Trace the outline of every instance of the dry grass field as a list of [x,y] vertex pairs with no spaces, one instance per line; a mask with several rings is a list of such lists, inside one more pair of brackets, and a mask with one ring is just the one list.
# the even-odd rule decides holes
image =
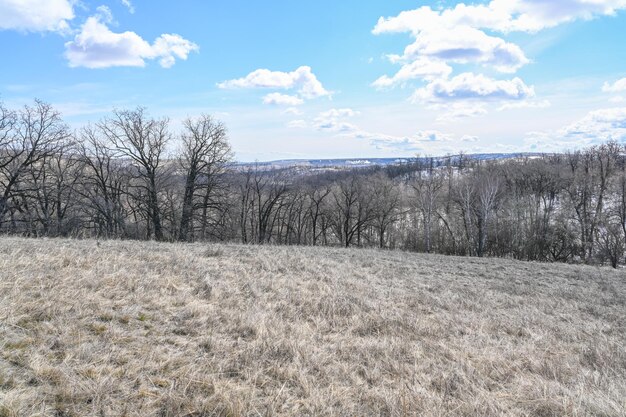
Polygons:
[[372,250],[130,242],[109,242],[0,238],[0,416],[327,416],[626,416],[626,273],[605,268],[452,257]]

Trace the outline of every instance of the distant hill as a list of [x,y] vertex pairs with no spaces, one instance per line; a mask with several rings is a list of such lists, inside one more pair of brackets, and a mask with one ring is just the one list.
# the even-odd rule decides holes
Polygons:
[[[384,166],[398,164],[402,164],[414,161],[418,158],[398,157],[393,157],[389,158],[345,158],[323,159],[289,159],[259,162],[238,162],[236,165],[240,167],[256,166],[272,168],[307,167],[314,168],[344,168],[355,167]],[[478,154],[466,154],[464,157],[482,160],[489,160],[506,159],[526,157],[534,157],[542,155],[541,153],[482,153]],[[448,158],[458,158],[459,155],[452,155],[448,156],[437,156],[433,158],[438,161],[442,161]],[[432,157],[418,157],[424,161]]]

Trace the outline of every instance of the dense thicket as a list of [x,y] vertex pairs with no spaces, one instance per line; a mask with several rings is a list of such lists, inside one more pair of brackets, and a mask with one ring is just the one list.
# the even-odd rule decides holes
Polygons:
[[53,107],[39,101],[15,112],[0,105],[0,232],[32,236],[88,236],[110,238],[173,240],[219,240],[261,244],[370,246],[459,255],[510,257],[529,260],[623,264],[626,238],[626,162],[624,145],[612,142],[573,152],[535,157],[480,161],[462,155],[439,158],[417,158],[401,165],[363,169],[314,171],[233,165],[225,127],[209,116],[185,120],[181,134],[173,135],[167,119],[152,119],[143,108],[116,112],[94,125],[71,132]]

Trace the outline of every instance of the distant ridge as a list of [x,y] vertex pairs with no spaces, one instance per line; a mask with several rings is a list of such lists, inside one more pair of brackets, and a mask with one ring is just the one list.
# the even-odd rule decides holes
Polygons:
[[[259,162],[237,162],[236,165],[244,167],[249,166],[254,166],[284,168],[299,166],[304,167],[326,168],[331,167],[352,167],[383,166],[407,163],[417,159],[425,161],[430,159],[430,156],[422,156],[418,157],[401,157],[379,158],[344,158],[322,159],[287,159]],[[490,160],[520,158],[525,157],[537,157],[545,154],[543,153],[521,152],[517,153],[488,153],[464,154],[463,156],[468,158],[482,160]],[[455,155],[437,156],[431,157],[438,161],[442,161],[448,158],[458,158],[460,154]]]

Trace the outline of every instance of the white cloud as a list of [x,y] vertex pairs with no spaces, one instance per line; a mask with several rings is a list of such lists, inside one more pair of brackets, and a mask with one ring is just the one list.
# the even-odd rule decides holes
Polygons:
[[101,21],[109,24],[114,22],[113,21],[113,16],[111,11],[109,7],[104,5],[101,5],[96,8],[96,15],[99,19]]
[[171,67],[175,62],[176,58],[186,60],[189,54],[199,49],[197,45],[175,34],[164,34],[157,38],[152,45],[134,32],[128,31],[121,33],[112,32],[106,24],[106,17],[100,14],[87,19],[74,39],[65,44],[65,55],[71,67],[104,68],[118,66],[134,66],[141,67],[145,66],[145,60],[158,59],[161,66],[167,68]]
[[604,142],[609,140],[626,141],[626,107],[618,107],[616,108],[611,108],[595,110],[590,112],[581,119],[569,125],[558,131],[558,136],[568,139],[588,143],[593,143]]
[[152,55],[145,57],[148,58],[159,58],[159,62],[162,67],[168,68],[174,65],[176,58],[186,60],[191,52],[197,52],[200,48],[195,44],[187,40],[176,34],[163,34],[155,40],[152,46]]
[[412,140],[418,142],[435,142],[448,141],[452,140],[452,136],[449,134],[443,133],[439,131],[435,130],[422,130],[424,131],[419,131],[414,135],[412,136]]
[[440,28],[448,29],[463,25],[506,33],[514,31],[535,32],[579,19],[590,19],[596,16],[607,15],[613,15],[616,11],[626,8],[626,0],[566,0],[552,1],[530,0],[493,0],[487,4],[467,5],[461,2],[453,8],[444,9],[440,11],[424,6],[414,10],[405,11],[394,17],[380,18],[373,31],[374,34],[407,32],[416,34],[425,29]]
[[130,14],[134,14],[135,13],[135,9],[134,6],[130,0],[121,0],[121,2],[128,10]]
[[319,114],[314,120],[314,125],[318,130],[329,131],[338,133],[343,132],[352,132],[357,130],[356,126],[341,119],[353,117],[360,113],[349,108],[342,108],[340,109],[331,109],[327,111],[319,113]]
[[357,116],[359,112],[349,108],[334,109],[334,108],[327,111],[319,113],[319,117],[325,119],[334,119]]
[[445,78],[452,72],[452,68],[443,62],[422,57],[418,57],[415,61],[409,63],[402,66],[400,70],[392,77],[383,75],[371,84],[377,88],[385,88],[400,84],[402,84],[414,79],[419,79],[432,80],[438,78]]
[[583,148],[591,145],[590,141],[573,141],[570,139],[566,139],[553,132],[553,133],[539,131],[527,132],[527,134],[523,141],[523,146],[511,148],[510,152],[524,151],[537,152],[552,152],[559,153]]
[[454,100],[472,99],[487,100],[520,100],[535,96],[533,87],[529,87],[519,78],[514,78],[510,80],[496,80],[485,76],[481,74],[467,73],[462,73],[450,79],[441,79],[430,82],[426,87],[418,89],[413,96],[414,100],[430,102]]
[[342,138],[350,138],[368,141],[371,146],[377,149],[395,152],[399,151],[408,152],[418,152],[444,154],[466,148],[468,143],[477,141],[476,137],[466,135],[457,140],[454,135],[435,130],[420,130],[409,136],[395,136],[366,130],[346,120],[360,114],[359,112],[349,108],[331,109],[321,113],[310,123],[303,123],[304,121],[294,121],[292,127],[313,127],[320,131],[332,133]]
[[596,16],[613,15],[616,11],[626,8],[626,0],[570,0],[548,1],[526,0],[494,0],[488,5],[494,16],[508,16],[495,25],[493,29],[504,31],[518,31],[533,32],[581,19],[586,20],[591,19]]
[[283,114],[296,115],[296,116],[301,115],[304,113],[299,109],[295,107],[289,107],[282,112]]
[[287,123],[287,127],[290,128],[304,128],[308,127],[308,123],[304,120],[299,120],[293,120]]
[[467,26],[457,26],[448,28],[439,27],[420,31],[415,37],[415,41],[405,48],[403,60],[411,60],[423,57],[433,58],[452,63],[465,64],[473,63],[491,66],[501,72],[512,73],[529,62],[520,47],[497,37],[487,35],[483,31]]
[[511,109],[530,108],[547,108],[551,106],[550,100],[523,100],[516,102],[508,102],[501,105],[497,110],[500,111]]
[[454,103],[436,104],[429,107],[435,110],[443,110],[444,112],[437,117],[436,121],[441,122],[448,122],[457,121],[463,119],[481,116],[487,114],[487,110],[484,104],[480,103],[475,103],[453,102]]
[[34,32],[42,32],[46,31],[59,32],[67,32],[69,29],[69,22],[75,17],[73,7],[75,1],[69,0],[0,0],[0,30],[16,30]]
[[612,140],[620,142],[626,142],[626,107],[616,107],[594,110],[589,112],[578,120],[559,129],[548,131],[536,131],[528,132],[524,141],[525,148],[532,151],[544,151],[559,152],[582,148]]
[[270,93],[263,98],[263,103],[266,104],[276,105],[297,106],[303,104],[304,100],[296,96],[286,95],[278,93]]
[[[626,7],[626,0],[492,0],[484,3],[468,4],[460,3],[454,6],[434,9],[428,6],[401,12],[396,16],[380,18],[371,32],[376,35],[388,33],[409,33],[413,40],[400,55],[389,55],[390,61],[404,65],[393,78],[385,75],[374,81],[373,87],[382,88],[404,83],[408,80],[419,79],[429,83],[415,92],[413,98],[421,101],[466,100],[517,101],[521,103],[509,106],[503,105],[501,109],[519,107],[543,107],[545,103],[525,100],[534,96],[533,88],[527,86],[519,77],[508,80],[496,80],[480,74],[476,75],[476,68],[465,69],[465,73],[453,77],[450,69],[452,64],[486,67],[505,73],[513,73],[530,62],[519,46],[506,40],[502,36],[514,31],[535,32],[579,19],[590,19],[598,16],[611,15]],[[605,85],[605,91],[621,87],[617,85]],[[453,112],[443,118],[456,116]],[[439,71],[432,70],[437,64]]]
[[370,140],[370,144],[376,148],[382,150],[426,152],[432,151],[439,152],[447,152],[451,150],[451,142],[454,140],[452,135],[435,130],[421,130],[412,135],[404,137],[399,137],[387,135],[383,135],[366,132],[360,132],[356,137]]
[[616,96],[609,99],[609,102],[614,103],[621,103],[625,101],[626,101],[626,98],[622,97],[624,96]]
[[602,89],[603,92],[612,93],[617,93],[626,91],[626,78],[623,78],[618,80],[611,84],[612,83],[605,82]]
[[387,33],[401,33],[408,32],[417,35],[424,27],[437,27],[431,23],[437,23],[441,18],[439,12],[433,10],[428,6],[422,6],[420,8],[408,11],[404,11],[394,17],[380,17],[376,25],[371,32],[376,35]]
[[226,81],[218,84],[218,87],[223,89],[248,88],[295,90],[301,99],[312,99],[325,96],[332,94],[324,88],[322,84],[313,73],[310,67],[306,66],[302,66],[291,72],[271,71],[267,69],[259,69],[252,72],[245,77]]
[[479,137],[470,135],[465,135],[460,138],[461,142],[477,142]]

